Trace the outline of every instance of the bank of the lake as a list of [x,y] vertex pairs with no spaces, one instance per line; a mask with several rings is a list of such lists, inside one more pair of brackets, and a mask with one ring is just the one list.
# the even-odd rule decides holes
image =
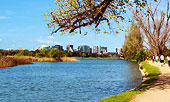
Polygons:
[[0,89],[0,101],[3,102],[11,101],[20,102],[49,102],[53,101],[58,102],[72,102],[70,101],[79,102],[95,102],[108,96],[115,95],[133,88],[137,86],[141,83],[141,76],[136,63],[123,60],[107,59],[79,59],[79,62],[35,62],[34,64],[17,66],[12,68],[0,69],[0,76],[1,74],[0,81],[1,84]]
[[120,57],[76,57],[74,58],[81,59],[120,59]]
[[17,65],[31,64],[33,64],[32,60],[26,58],[16,57],[12,56],[14,57],[0,56],[0,68],[4,68],[13,67]]
[[136,95],[131,101],[132,102],[169,102],[170,98],[169,96],[170,92],[170,67],[168,67],[168,64],[164,64],[164,65],[161,63],[155,63],[157,62],[153,63],[152,61],[149,61],[149,64],[157,67],[160,69],[161,73],[158,77],[158,80],[152,85],[148,87],[148,90],[147,90],[141,94]]
[[72,57],[63,57],[59,59],[52,58],[46,57],[38,58],[40,57],[25,56],[0,56],[0,68],[4,68],[13,67],[19,65],[29,64],[33,64],[33,62],[74,62],[78,61],[76,58]]
[[144,69],[142,69],[146,74],[147,72],[147,77],[149,78],[140,84],[142,85],[140,85],[134,89],[124,92],[114,96],[104,98],[104,99],[97,101],[98,102],[130,102],[133,97],[138,94],[140,94],[148,89],[148,87],[154,84],[158,78],[158,75],[162,74],[161,73],[158,67],[153,66],[151,65],[146,61],[141,63],[142,64],[142,68]]

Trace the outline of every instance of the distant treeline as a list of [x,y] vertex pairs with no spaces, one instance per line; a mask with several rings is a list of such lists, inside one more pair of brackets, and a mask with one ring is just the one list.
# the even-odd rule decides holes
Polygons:
[[53,48],[54,49],[48,49],[50,50],[45,49],[33,51],[25,50],[21,51],[15,50],[0,50],[0,55],[7,56],[26,56],[41,57],[47,57],[59,59],[63,57],[109,57],[114,56],[109,53],[104,54],[92,53],[78,52],[79,51],[69,52],[65,51]]

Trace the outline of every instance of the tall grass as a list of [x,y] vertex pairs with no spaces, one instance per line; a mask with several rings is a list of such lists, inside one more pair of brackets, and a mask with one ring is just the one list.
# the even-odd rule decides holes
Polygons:
[[0,56],[0,68],[4,68],[11,67],[18,65],[27,64],[32,64],[32,62],[76,62],[77,60],[78,59],[71,57],[73,58],[69,57],[64,57],[60,59],[51,58],[47,57],[43,57],[41,58],[37,57],[25,56],[17,56],[19,57],[13,56],[6,56],[8,57],[4,56]]
[[28,64],[32,64],[32,63],[31,59],[21,58],[16,57],[12,57],[0,56],[0,68],[4,68],[11,67],[18,65]]
[[162,73],[160,72],[159,68],[155,67],[156,66],[152,66],[147,62],[146,61],[141,63],[144,69],[148,74],[149,79],[144,82],[138,87],[132,90],[127,91],[114,96],[108,97],[104,99],[102,99],[96,102],[130,102],[130,101],[134,96],[143,92],[148,89],[147,88],[147,87],[154,84],[157,79],[158,79],[158,75]]
[[37,57],[25,56],[18,56],[18,58],[25,59],[29,59],[33,61],[31,62],[75,62],[78,60],[74,57],[63,57],[60,59],[55,58],[43,57],[39,58],[41,57]]
[[77,62],[78,60],[74,57],[63,57],[61,58],[62,62]]

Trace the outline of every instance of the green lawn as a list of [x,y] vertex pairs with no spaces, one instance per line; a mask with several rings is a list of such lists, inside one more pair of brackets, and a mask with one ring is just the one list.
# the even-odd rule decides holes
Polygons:
[[131,90],[121,93],[117,95],[105,98],[98,101],[96,102],[128,102],[136,95],[141,93],[147,89],[147,86],[149,86],[155,83],[155,82],[158,78],[158,75],[161,74],[160,70],[156,67],[152,66],[147,62],[146,61],[141,63],[142,64],[144,69],[145,69],[148,74],[148,78],[149,77],[151,78],[140,85],[140,86],[133,90]]
[[165,59],[165,63],[168,64],[168,61],[166,57]]

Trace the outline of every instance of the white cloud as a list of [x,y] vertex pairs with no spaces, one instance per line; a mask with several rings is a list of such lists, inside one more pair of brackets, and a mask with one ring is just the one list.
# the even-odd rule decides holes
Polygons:
[[46,41],[42,40],[38,40],[37,42],[45,44],[50,44],[61,45],[61,44],[55,41],[45,40]]
[[5,16],[0,16],[0,19],[7,19],[9,17]]
[[48,36],[48,39],[54,39],[56,37],[50,36]]
[[1,37],[0,40],[1,41],[2,41]]
[[37,42],[41,43],[45,43],[44,42],[43,40],[37,40]]

